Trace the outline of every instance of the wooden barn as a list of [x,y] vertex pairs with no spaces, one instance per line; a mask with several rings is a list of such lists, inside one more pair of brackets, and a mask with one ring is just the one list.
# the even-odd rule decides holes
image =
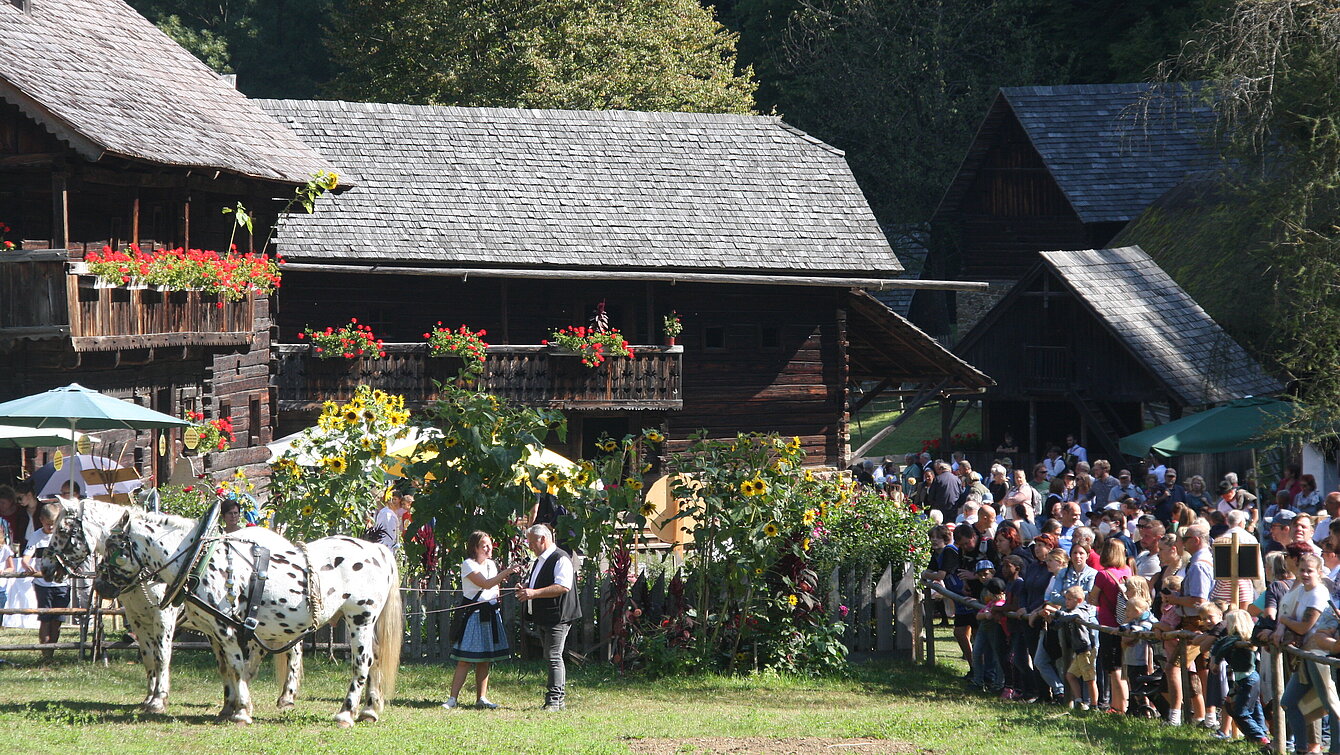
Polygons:
[[[866,380],[901,387],[934,386],[940,394],[981,391],[991,381],[858,288],[959,285],[895,279],[900,267],[840,152],[772,117],[626,112],[575,112],[267,100],[262,106],[358,183],[313,214],[286,217],[279,230],[279,248],[289,262],[278,314],[277,376],[281,432],[303,428],[323,397],[345,395],[364,380],[420,403],[431,398],[442,368],[427,356],[422,335],[436,323],[488,330],[483,388],[526,403],[565,409],[570,419],[568,454],[590,455],[598,436],[663,427],[675,449],[700,427],[718,436],[744,431],[772,431],[801,438],[812,464],[847,464],[850,387]],[[635,345],[636,356],[591,369],[541,343],[557,328],[588,324],[599,305]],[[351,366],[321,364],[295,336],[305,327],[338,326],[356,317],[389,343],[386,357]],[[685,327],[674,346],[667,344],[661,322],[675,311]],[[886,279],[865,276],[871,269],[891,271]]]
[[[0,250],[0,401],[76,382],[178,417],[188,410],[231,419],[238,437],[233,450],[211,455],[212,468],[225,469],[265,462],[271,433],[269,301],[263,296],[223,303],[204,291],[103,288],[79,266],[86,252],[137,244],[146,250],[181,247],[227,251],[234,223],[220,211],[242,202],[258,215],[257,239],[262,238],[286,197],[328,165],[313,151],[120,0],[27,0],[0,4],[0,223],[15,250]],[[160,440],[157,433],[105,434],[99,450],[136,464],[145,476],[171,477],[177,447],[176,431]],[[19,466],[17,451],[0,451],[0,466]],[[245,232],[235,239],[242,248],[254,242]]]
[[1138,246],[1090,251],[1048,251],[954,348],[962,358],[991,372],[997,382],[983,396],[984,436],[993,439],[1011,431],[1029,460],[1041,458],[1048,444],[1061,444],[1067,434],[1076,433],[1092,458],[1121,459],[1116,439],[1142,429],[1148,409],[1158,406],[1175,419],[1186,411],[1247,396],[1276,394],[1285,387],[1268,373]]
[[[989,108],[962,163],[933,217],[933,244],[926,270],[938,276],[1000,282],[1001,292],[1036,265],[1040,250],[1104,248],[1126,224],[1188,175],[1215,167],[1220,160],[1209,136],[1215,114],[1191,86],[1135,84],[1002,87]],[[949,296],[941,310],[923,305],[917,309],[938,313],[937,321],[917,321],[936,335],[948,333],[949,322],[963,321],[968,328],[992,299],[971,295]],[[944,295],[927,293],[916,298],[944,299]]]

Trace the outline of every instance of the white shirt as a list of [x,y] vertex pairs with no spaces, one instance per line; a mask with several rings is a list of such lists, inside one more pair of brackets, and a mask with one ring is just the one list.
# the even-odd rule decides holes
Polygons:
[[1086,449],[1078,444],[1076,444],[1067,449],[1066,454],[1076,457],[1077,461],[1088,462],[1087,451]]
[[1164,484],[1166,479],[1166,473],[1167,469],[1166,465],[1159,464],[1151,468],[1150,467],[1147,473],[1155,476],[1158,483],[1160,484]]
[[[40,559],[35,558],[37,550],[48,547],[53,535],[45,532],[39,528],[36,534],[27,542],[24,557],[30,560],[35,568],[40,566]],[[46,587],[56,587],[63,586],[67,583],[60,581],[48,581],[39,576],[33,578],[33,584]]]
[[1063,457],[1058,457],[1054,459],[1044,459],[1042,463],[1047,468],[1047,478],[1052,479],[1062,474],[1066,469],[1065,461]]
[[496,577],[499,572],[497,564],[491,559],[486,559],[482,564],[470,559],[464,559],[461,565],[462,583],[464,596],[468,599],[474,601],[486,601],[492,603],[497,603],[500,596],[500,585],[496,585],[490,588],[481,588],[469,579],[469,574],[476,573],[486,580]]
[[376,514],[373,525],[374,529],[380,530],[379,542],[384,545],[394,550],[398,548],[400,544],[401,525],[402,521],[399,512],[383,506]]
[[[560,585],[571,590],[574,586],[574,572],[572,562],[565,554],[560,554],[560,559],[555,566],[554,575],[554,584]],[[555,554],[560,552],[556,545],[552,544],[537,557],[529,576],[528,587],[534,589],[537,578],[544,563]]]

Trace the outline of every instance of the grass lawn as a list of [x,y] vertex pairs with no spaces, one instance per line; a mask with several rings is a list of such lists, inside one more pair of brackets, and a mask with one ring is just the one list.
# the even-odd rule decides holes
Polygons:
[[[901,461],[903,454],[920,451],[922,441],[939,437],[941,417],[939,406],[934,404],[923,407],[871,450],[866,456],[877,456],[890,455]],[[901,404],[897,398],[881,398],[873,401],[850,421],[851,445],[853,450],[859,448],[865,441],[898,417],[901,413]],[[973,406],[955,428],[954,433],[981,433],[981,407]],[[961,409],[961,404],[956,404],[956,411]]]
[[[1075,716],[1053,706],[1001,702],[966,693],[957,679],[962,670],[948,660],[932,670],[887,660],[856,665],[850,678],[811,680],[763,676],[731,678],[704,676],[653,681],[621,678],[607,666],[591,665],[571,672],[568,712],[548,715],[537,710],[543,678],[540,664],[515,662],[497,668],[490,696],[503,707],[497,711],[441,710],[450,670],[432,665],[402,666],[398,695],[381,722],[339,731],[331,721],[348,678],[345,664],[309,657],[306,678],[296,710],[280,714],[272,706],[278,690],[268,666],[255,686],[258,722],[249,728],[215,723],[213,717],[221,702],[221,687],[207,653],[182,652],[175,663],[169,715],[143,717],[132,711],[144,693],[144,674],[127,653],[113,659],[109,667],[59,657],[51,668],[39,668],[35,654],[8,653],[0,667],[0,727],[10,732],[3,752],[314,753],[555,753],[704,752],[701,742],[682,742],[689,738],[752,738],[750,752],[786,753],[789,746],[771,738],[870,738],[910,744],[903,752],[987,753],[1251,753],[1251,746],[1216,742],[1205,733],[1096,713]],[[870,748],[843,746],[811,751],[860,753]]]

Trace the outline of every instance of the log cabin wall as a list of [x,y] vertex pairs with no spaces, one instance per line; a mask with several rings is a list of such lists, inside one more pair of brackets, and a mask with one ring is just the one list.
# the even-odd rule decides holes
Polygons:
[[[331,273],[288,273],[275,313],[280,342],[298,344],[297,333],[306,327],[340,326],[355,316],[387,342],[423,342],[423,334],[440,320],[447,326],[486,329],[489,344],[536,345],[558,327],[587,324],[596,305],[604,300],[611,322],[634,344],[663,344],[662,316],[674,309],[683,319],[683,410],[621,411],[616,401],[604,410],[569,411],[570,438],[563,451],[586,456],[599,433],[616,435],[653,426],[666,427],[670,452],[683,447],[689,434],[704,427],[716,437],[757,430],[801,437],[811,464],[840,465],[847,445],[837,293],[827,288],[611,282],[575,279],[563,282],[516,279],[461,279],[430,276],[374,276]],[[280,433],[300,428],[305,417],[280,418]]]

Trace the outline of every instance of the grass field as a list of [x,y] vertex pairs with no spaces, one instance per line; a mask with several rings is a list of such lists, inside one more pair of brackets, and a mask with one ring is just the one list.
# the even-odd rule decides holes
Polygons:
[[249,728],[213,722],[222,691],[207,653],[183,652],[175,663],[169,715],[143,717],[133,711],[144,692],[143,669],[125,653],[106,667],[60,657],[50,668],[39,667],[35,654],[9,653],[0,667],[0,752],[232,753],[678,753],[714,751],[689,738],[712,737],[717,742],[748,744],[741,752],[789,752],[791,745],[773,738],[820,737],[881,739],[879,750],[859,746],[825,747],[809,752],[893,752],[894,743],[908,743],[902,752],[989,753],[1250,753],[1251,746],[1218,742],[1201,732],[1096,713],[1074,716],[1057,707],[1002,702],[966,693],[957,679],[962,670],[948,661],[932,670],[884,660],[855,665],[850,678],[813,680],[762,676],[728,678],[706,675],[657,681],[620,677],[608,666],[594,665],[572,671],[568,712],[548,715],[537,710],[543,678],[539,664],[515,662],[497,668],[490,696],[503,707],[497,711],[442,710],[450,670],[434,665],[402,666],[399,693],[381,722],[339,731],[331,721],[348,678],[346,664],[309,657],[306,680],[296,710],[278,714],[272,706],[278,689],[267,667],[255,687],[257,723]]
[[[922,408],[870,451],[866,456],[877,456],[890,455],[901,460],[903,454],[920,451],[922,441],[939,437],[941,417],[938,405],[931,405]],[[901,406],[898,400],[881,398],[873,401],[850,421],[851,445],[853,451],[901,414]],[[954,433],[981,433],[981,409],[974,405],[955,428]]]

